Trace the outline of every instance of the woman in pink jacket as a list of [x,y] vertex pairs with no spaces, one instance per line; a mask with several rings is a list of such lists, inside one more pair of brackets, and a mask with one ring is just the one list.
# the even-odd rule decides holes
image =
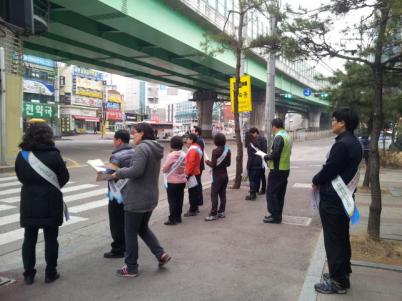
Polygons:
[[184,171],[186,162],[186,154],[181,150],[183,146],[183,139],[179,136],[173,136],[170,141],[171,151],[168,155],[165,162],[164,162],[162,170],[164,174],[164,183],[167,190],[168,199],[170,215],[168,220],[163,224],[168,225],[175,225],[182,222],[181,217],[183,204],[185,183],[186,183],[186,176]]

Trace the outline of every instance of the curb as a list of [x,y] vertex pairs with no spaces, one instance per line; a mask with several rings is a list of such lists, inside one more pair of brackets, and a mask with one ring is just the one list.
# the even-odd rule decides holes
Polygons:
[[0,166],[0,174],[9,173],[14,172],[14,166],[7,165],[5,166]]
[[317,301],[318,293],[314,289],[314,284],[320,282],[325,262],[326,257],[323,240],[323,231],[321,230],[311,261],[305,277],[304,283],[301,291],[299,295],[298,301]]

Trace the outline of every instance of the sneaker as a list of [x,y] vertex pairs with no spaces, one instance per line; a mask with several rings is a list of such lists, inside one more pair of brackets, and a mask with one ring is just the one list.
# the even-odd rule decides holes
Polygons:
[[254,194],[252,195],[250,195],[246,196],[245,200],[247,200],[251,201],[256,200],[256,195]]
[[138,272],[137,270],[133,271],[128,271],[128,267],[126,265],[116,271],[116,276],[123,277],[136,277],[138,276]]
[[166,225],[176,225],[176,222],[169,220],[163,223]]
[[317,292],[325,294],[346,294],[347,291],[346,288],[342,287],[339,283],[331,279],[327,280],[324,280],[323,282],[315,284],[315,286],[314,287]]
[[158,260],[159,264],[159,267],[161,267],[167,264],[171,259],[172,258],[168,253],[164,252],[163,252],[161,256],[160,256]]
[[[345,284],[345,288],[349,289],[350,287],[350,282],[349,275],[347,275],[346,278]],[[323,280],[326,281],[324,280],[329,280],[330,278],[330,277],[329,273],[324,273],[322,276]]]
[[60,278],[60,274],[56,272],[55,274],[51,275],[46,275],[45,278],[45,283],[51,283],[55,281]]
[[104,253],[104,258],[122,258],[124,257],[124,253],[116,253],[111,251],[109,252]]
[[210,221],[217,220],[218,219],[218,215],[210,215],[207,217],[205,217],[205,221]]
[[185,213],[184,216],[185,217],[189,217],[194,216],[198,215],[196,214],[198,213],[189,211]]
[[218,215],[219,218],[225,218],[225,212],[219,212]]

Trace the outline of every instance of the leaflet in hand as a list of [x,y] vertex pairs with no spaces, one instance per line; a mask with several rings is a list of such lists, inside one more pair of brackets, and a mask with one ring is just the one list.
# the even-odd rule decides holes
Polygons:
[[257,150],[255,154],[261,157],[262,157],[263,160],[264,158],[267,154],[261,151],[262,150]]
[[88,159],[87,164],[92,167],[98,172],[105,172],[107,168],[102,161],[103,160],[97,159],[93,159],[95,160],[89,160]]

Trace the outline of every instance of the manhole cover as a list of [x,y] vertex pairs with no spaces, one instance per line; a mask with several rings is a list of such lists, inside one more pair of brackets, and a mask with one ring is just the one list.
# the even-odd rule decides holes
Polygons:
[[283,224],[288,224],[302,226],[309,226],[311,222],[312,219],[308,217],[290,216],[283,216],[282,221]]

